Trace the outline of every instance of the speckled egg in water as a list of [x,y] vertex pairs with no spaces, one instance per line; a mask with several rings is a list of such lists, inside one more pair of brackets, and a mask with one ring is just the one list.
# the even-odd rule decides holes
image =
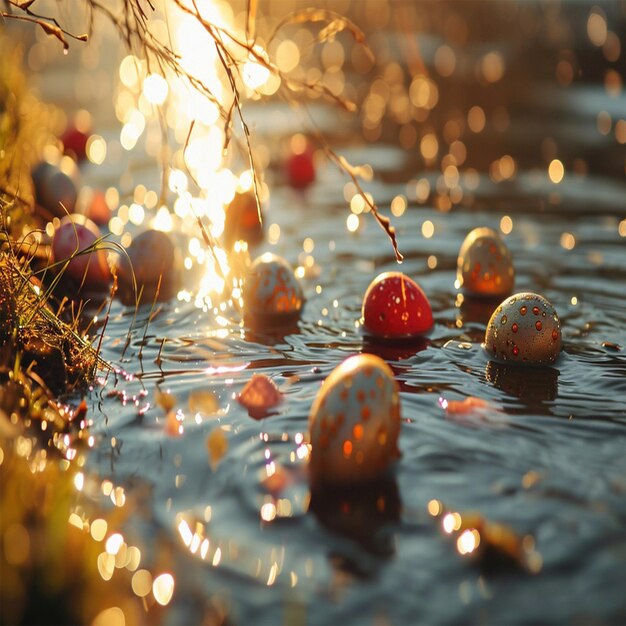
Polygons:
[[44,209],[45,216],[48,220],[55,216],[61,218],[74,211],[78,194],[74,181],[57,167],[47,162],[43,161],[33,169],[32,176],[37,204]]
[[514,270],[510,252],[498,233],[487,227],[473,229],[466,237],[460,249],[457,261],[457,287],[463,290],[468,295],[487,297],[501,297],[511,293],[514,283]]
[[[124,303],[131,305],[137,295],[141,294],[143,301],[153,300],[156,295],[160,301],[170,299],[178,285],[178,270],[175,246],[168,233],[150,229],[136,236],[132,241],[125,254],[120,256],[117,266],[120,290],[119,295]],[[137,293],[133,281],[133,275],[136,282]]]
[[244,288],[244,311],[250,323],[276,321],[299,316],[303,302],[302,288],[289,264],[282,258],[271,253],[266,253],[254,260],[247,273]]
[[562,345],[560,321],[554,308],[542,295],[526,292],[516,294],[503,301],[495,310],[488,324],[485,337],[485,349],[497,359],[528,364],[546,364],[554,362],[559,354]]
[[361,354],[349,358],[331,372],[323,384],[312,406],[309,418],[310,439],[312,448],[310,458],[310,475],[313,483],[338,484],[354,483],[369,480],[384,472],[399,456],[397,442],[400,429],[400,406],[398,385],[389,366],[379,357],[369,354]]
[[432,328],[433,324],[432,308],[423,290],[410,278],[400,272],[387,272],[379,275],[371,282],[364,296],[362,310],[363,326],[367,334],[377,337],[391,339],[397,339],[417,336],[426,332]]
[[83,284],[88,288],[96,289],[106,287],[110,280],[110,272],[103,244],[96,243],[102,236],[100,231],[94,222],[84,216],[73,214],[62,219],[59,226],[55,231],[52,242],[52,257],[55,262],[60,262],[72,258],[63,269],[64,275],[79,284]]
[[249,191],[241,193],[237,192],[226,210],[224,226],[223,239],[225,244],[228,249],[232,248],[235,242],[239,240],[245,240],[250,246],[259,243],[263,238],[263,225],[261,219],[260,209],[257,205],[256,197],[253,191]]

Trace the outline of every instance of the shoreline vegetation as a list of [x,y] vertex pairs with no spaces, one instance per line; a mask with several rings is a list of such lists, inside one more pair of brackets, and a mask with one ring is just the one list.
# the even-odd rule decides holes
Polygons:
[[[90,623],[103,607],[94,598],[123,593],[130,615],[133,596],[108,585],[92,570],[98,544],[67,521],[75,498],[75,484],[82,449],[87,448],[89,435],[85,404],[79,398],[94,380],[97,372],[108,368],[75,323],[68,323],[53,308],[50,292],[39,279],[47,253],[37,243],[33,187],[30,173],[44,146],[54,140],[59,114],[53,107],[42,103],[28,90],[22,68],[22,50],[8,35],[0,40],[0,512],[0,536],[4,543],[0,553],[0,623]],[[71,398],[73,407],[63,404],[62,398]]]

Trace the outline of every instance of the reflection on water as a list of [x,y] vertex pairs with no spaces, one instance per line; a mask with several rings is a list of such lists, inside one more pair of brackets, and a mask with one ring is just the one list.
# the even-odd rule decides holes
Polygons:
[[430,344],[428,337],[421,337],[409,338],[402,340],[391,341],[377,340],[366,335],[363,340],[363,352],[376,355],[388,361],[402,361],[410,358],[422,351],[427,349]]
[[508,394],[518,398],[528,407],[557,399],[558,385],[559,370],[551,367],[539,366],[531,367],[523,365],[507,364],[489,360],[485,372],[486,379],[496,387]]
[[[318,489],[312,492],[309,509],[323,526],[331,531],[359,544],[367,552],[377,557],[386,559],[392,557],[395,551],[393,540],[393,526],[399,521],[401,502],[397,482],[394,476],[388,475],[381,479],[364,485],[351,485],[347,487]],[[342,558],[350,559],[347,552]],[[354,568],[359,569],[358,563]],[[369,574],[376,574],[375,570]]]
[[477,323],[486,326],[490,319],[494,311],[500,303],[501,299],[494,299],[474,297],[461,294],[457,294],[456,305],[458,309],[457,324],[460,327],[473,323]]

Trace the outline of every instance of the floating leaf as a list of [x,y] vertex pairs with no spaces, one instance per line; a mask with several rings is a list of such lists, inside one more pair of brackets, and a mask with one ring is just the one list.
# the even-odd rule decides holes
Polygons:
[[165,431],[168,435],[173,437],[177,437],[181,436],[183,431],[183,427],[181,422],[179,413],[172,411],[168,411],[167,415],[165,427]]
[[488,520],[481,513],[474,511],[462,512],[446,511],[441,502],[432,500],[429,504],[429,512],[436,518],[440,519],[443,532],[453,538],[457,552],[464,557],[471,558],[477,566],[486,571],[501,569],[518,568],[533,574],[538,573],[542,567],[542,558],[535,548],[535,539],[530,535],[521,535],[509,526]]
[[263,478],[261,482],[264,488],[272,495],[276,497],[293,481],[292,476],[281,465],[273,464],[272,473]]
[[200,413],[206,415],[213,415],[219,411],[219,403],[217,397],[212,391],[206,390],[200,390],[189,393],[188,404],[189,408],[192,413]]
[[206,445],[209,457],[209,462],[213,471],[217,466],[228,450],[228,440],[223,430],[219,426],[210,432],[206,441]]
[[175,396],[168,391],[163,392],[156,388],[155,393],[155,401],[158,406],[162,408],[166,411],[172,411],[176,405],[176,400]]
[[462,415],[477,412],[481,412],[481,410],[488,409],[497,410],[496,407],[487,401],[477,397],[470,396],[461,401],[440,399],[440,404],[449,415]]
[[240,404],[247,408],[250,416],[257,420],[267,416],[267,411],[279,404],[282,400],[282,394],[272,380],[263,374],[254,374],[237,398]]

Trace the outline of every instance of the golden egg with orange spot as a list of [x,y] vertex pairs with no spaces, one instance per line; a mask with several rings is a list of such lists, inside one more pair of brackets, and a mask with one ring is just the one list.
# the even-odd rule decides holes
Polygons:
[[332,371],[323,384],[312,406],[309,418],[310,439],[312,447],[309,464],[311,480],[315,484],[345,484],[363,482],[374,478],[385,472],[399,455],[397,442],[400,430],[400,410],[399,387],[389,366],[380,358],[371,354],[360,354],[349,358]]
[[458,255],[457,264],[457,285],[466,295],[494,298],[505,296],[512,291],[514,283],[514,269],[510,252],[502,239],[495,230],[486,227],[474,228],[468,235],[463,242]]
[[247,273],[244,288],[244,313],[249,323],[254,324],[269,324],[297,318],[303,306],[303,299],[302,288],[291,267],[286,260],[272,253],[266,253],[254,260]]

